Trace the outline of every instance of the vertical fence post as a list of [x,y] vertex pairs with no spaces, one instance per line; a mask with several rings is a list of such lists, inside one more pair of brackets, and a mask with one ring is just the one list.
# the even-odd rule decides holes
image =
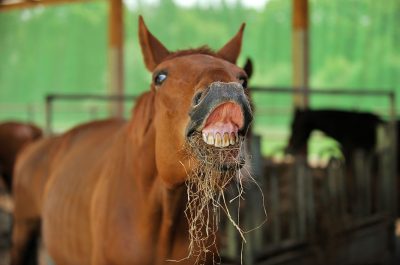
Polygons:
[[45,103],[46,107],[45,111],[46,121],[46,134],[48,135],[52,134],[52,112],[53,112],[52,108],[52,104],[53,96],[49,95],[47,95],[45,100],[47,101]]
[[268,186],[270,187],[268,192],[269,194],[270,202],[271,208],[270,206],[271,212],[275,215],[270,219],[271,221],[272,235],[272,239],[273,243],[277,243],[281,241],[281,215],[280,208],[279,183],[279,177],[276,168],[271,168],[272,172],[270,172],[269,184]]
[[398,209],[398,200],[399,196],[398,192],[399,183],[397,183],[398,179],[397,178],[397,174],[399,170],[398,159],[399,154],[397,148],[399,139],[397,138],[398,132],[396,114],[396,97],[394,91],[390,95],[390,138],[392,143],[391,148],[391,161],[389,185],[388,200],[388,204],[391,215],[395,218],[399,214]]
[[303,155],[300,155],[295,157],[295,162],[292,167],[290,171],[288,189],[289,187],[289,192],[293,195],[290,197],[290,201],[291,211],[289,215],[290,220],[289,221],[289,233],[288,235],[290,239],[292,239],[296,240],[298,237],[298,218],[297,214],[298,210],[297,203],[296,198],[297,200],[297,191],[298,179],[297,175],[298,169],[298,162],[300,158],[304,159]]
[[[265,204],[261,201],[262,197],[259,189],[254,183],[247,192],[246,199],[246,213],[244,217],[245,219],[245,228],[247,231],[255,228],[261,224],[265,218],[263,209],[259,206]],[[253,134],[250,141],[251,165],[251,172],[255,180],[260,187],[264,187],[263,160],[261,150],[261,136]],[[253,264],[255,259],[255,255],[258,250],[262,247],[263,243],[263,234],[261,229],[257,229],[247,234],[247,242],[245,247],[244,260],[245,264]]]
[[312,173],[312,171],[309,167],[307,163],[305,165],[305,192],[306,214],[306,229],[305,233],[307,236],[311,233],[314,234],[315,230],[315,212],[316,212],[315,208],[314,187],[314,177]]
[[[257,182],[259,187],[265,187],[265,179],[263,167],[263,160],[261,148],[261,136],[253,134],[251,143],[252,163],[252,170],[254,177]],[[260,208],[255,208],[254,211],[253,227],[260,225],[265,219],[264,209]],[[255,247],[260,247],[263,243],[263,236],[260,228],[254,232],[254,241]],[[255,195],[259,194],[261,196],[253,196],[255,205],[260,205],[261,207],[265,203],[259,200],[262,200],[261,191],[253,184],[254,193]]]
[[297,172],[296,181],[296,209],[298,224],[298,232],[297,236],[299,240],[304,240],[306,236],[306,213],[307,209],[306,204],[306,199],[305,189],[307,185],[306,183],[307,179],[307,164],[306,159],[302,159],[296,163],[296,169],[297,167],[296,174]]
[[370,213],[371,205],[371,198],[370,193],[371,185],[370,187],[371,176],[370,171],[372,170],[371,163],[370,154],[363,150],[357,150],[351,155],[353,155],[355,174],[355,187],[356,205],[355,212],[358,217],[366,216]]

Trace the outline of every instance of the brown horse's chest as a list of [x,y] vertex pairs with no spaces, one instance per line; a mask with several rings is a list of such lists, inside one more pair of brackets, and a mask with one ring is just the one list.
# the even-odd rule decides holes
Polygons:
[[[150,191],[144,195],[143,193],[135,192],[132,185],[120,185],[115,182],[113,186],[105,182],[100,184],[98,194],[104,194],[103,190],[107,189],[109,194],[108,200],[101,196],[95,197],[95,205],[105,205],[104,209],[98,209],[95,219],[106,220],[97,226],[96,225],[94,247],[97,249],[104,249],[104,253],[99,253],[100,259],[104,260],[105,264],[129,264],[133,265],[146,264],[152,265],[161,264],[171,264],[166,260],[173,259],[179,260],[186,257],[188,248],[187,225],[182,212],[171,224],[170,220],[163,215],[164,210],[160,201],[156,198],[159,198],[156,191]],[[148,197],[144,200],[145,195]]]
[[[158,226],[158,220],[147,220],[147,222],[136,222],[132,220],[130,226],[122,221],[111,224],[106,229],[108,232],[106,238],[103,242],[107,242],[104,246],[106,249],[104,258],[109,264],[154,265],[171,264],[171,260],[181,260],[187,257],[189,244],[185,230],[187,226],[183,224],[185,220],[181,220],[171,228],[164,225]],[[194,264],[194,259],[188,259],[180,262],[179,264],[188,265]]]

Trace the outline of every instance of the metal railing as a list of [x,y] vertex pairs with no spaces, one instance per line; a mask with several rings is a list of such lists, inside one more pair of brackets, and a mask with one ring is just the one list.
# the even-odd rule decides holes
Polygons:
[[107,95],[85,94],[48,94],[45,99],[46,103],[45,113],[46,125],[45,132],[50,135],[53,131],[52,125],[53,121],[53,115],[54,101],[80,101],[84,100],[107,101],[105,102],[114,101],[122,101],[133,100],[133,101],[137,99],[137,95]]
[[[271,253],[290,251],[287,245],[294,246],[311,246],[316,235],[317,215],[316,202],[314,198],[316,190],[313,186],[313,177],[304,157],[297,157],[291,167],[287,171],[291,191],[293,212],[289,213],[289,220],[284,220],[280,213],[282,209],[282,199],[278,193],[281,188],[278,179],[282,179],[282,171],[270,169],[269,172],[263,172],[263,164],[253,164],[253,172],[259,172],[256,177],[268,199],[267,204],[271,214],[277,214],[277,219],[270,215],[267,227],[252,233],[261,233],[261,235],[249,235],[245,256],[246,264],[257,264],[256,259],[262,256],[272,258]],[[396,214],[397,206],[396,188],[397,142],[396,97],[394,91],[378,90],[366,90],[352,91],[341,89],[313,89],[309,90],[286,88],[251,87],[253,95],[258,93],[281,94],[289,94],[302,93],[311,95],[318,95],[356,97],[362,96],[387,98],[388,102],[387,114],[388,118],[385,150],[379,154],[379,164],[378,183],[374,184],[379,186],[375,194],[371,194],[371,168],[371,164],[363,156],[356,158],[356,187],[360,196],[354,204],[355,212],[353,225],[342,233],[351,233],[355,234],[354,242],[358,244],[357,239],[360,224],[373,223],[377,215],[388,217],[381,227],[394,221]],[[324,205],[332,205],[327,209],[335,214],[332,218],[347,218],[344,207],[344,189],[346,188],[344,167],[331,164],[325,171],[326,176],[323,183],[326,194],[323,193]],[[243,209],[243,216],[251,219],[249,229],[262,221],[260,213],[251,213],[253,206],[248,209]],[[253,187],[254,190],[248,191],[246,198],[249,205],[256,205],[261,203],[253,196],[257,193],[257,187]],[[378,210],[371,213],[371,201],[374,196],[378,196]],[[252,150],[252,157],[259,161],[260,150]],[[391,231],[382,229],[379,234],[373,235],[378,237]],[[282,228],[289,232],[285,239],[282,233]],[[266,232],[269,233],[270,241],[265,241]],[[379,250],[388,246],[379,243]],[[376,226],[371,225],[371,233],[376,230]],[[296,264],[300,259],[291,264]]]

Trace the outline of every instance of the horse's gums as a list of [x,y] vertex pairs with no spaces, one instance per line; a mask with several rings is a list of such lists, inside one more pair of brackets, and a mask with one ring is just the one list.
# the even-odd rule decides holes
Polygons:
[[229,123],[233,124],[236,128],[236,131],[238,128],[242,128],[244,123],[244,119],[243,114],[239,105],[235,103],[231,102],[227,102],[220,105],[212,111],[206,120],[205,124],[205,128],[215,123],[220,122],[225,123],[225,124]]

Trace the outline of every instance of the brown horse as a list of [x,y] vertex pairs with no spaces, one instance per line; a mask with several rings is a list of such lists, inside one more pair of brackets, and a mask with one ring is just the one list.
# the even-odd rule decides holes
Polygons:
[[216,52],[204,47],[198,49],[170,52],[148,30],[143,21],[139,17],[139,39],[146,67],[153,75],[152,87],[137,100],[130,122],[111,120],[95,122],[80,126],[56,138],[42,140],[26,149],[17,162],[14,186],[15,202],[12,260],[12,265],[25,264],[32,236],[41,228],[44,244],[56,265],[74,265],[171,264],[170,260],[182,260],[179,264],[211,263],[215,261],[215,238],[207,236],[214,233],[215,219],[203,219],[211,223],[199,228],[199,220],[213,213],[218,201],[206,196],[214,196],[216,189],[223,189],[230,181],[241,177],[240,169],[245,162],[242,142],[252,120],[252,113],[246,89],[247,77],[246,72],[235,65],[240,52],[244,25],[230,41]]
[[12,121],[0,123],[0,175],[3,179],[8,190],[11,191],[12,175],[15,162],[18,152],[27,144],[35,140],[40,138],[42,135],[42,130],[36,126],[32,124]]

